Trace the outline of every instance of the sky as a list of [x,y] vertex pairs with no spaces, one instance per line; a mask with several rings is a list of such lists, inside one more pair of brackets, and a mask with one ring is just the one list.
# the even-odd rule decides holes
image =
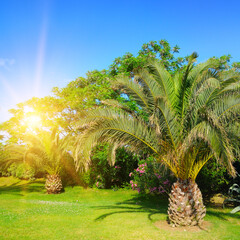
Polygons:
[[17,103],[23,102],[35,96],[40,97],[50,95],[52,87],[64,87],[69,82],[81,76],[85,76],[85,72],[97,69],[100,70],[108,68],[112,63],[114,59],[128,52],[136,55],[144,43],[165,39],[173,46],[177,44],[180,48],[179,56],[185,57],[195,51],[199,54],[199,62],[204,61],[213,56],[219,57],[226,54],[231,54],[233,61],[240,61],[240,0],[203,0],[199,1],[195,0],[170,0],[166,1],[160,0],[131,0],[125,1],[87,0],[0,0],[0,123],[9,119],[11,115],[7,111],[11,108],[15,108]]

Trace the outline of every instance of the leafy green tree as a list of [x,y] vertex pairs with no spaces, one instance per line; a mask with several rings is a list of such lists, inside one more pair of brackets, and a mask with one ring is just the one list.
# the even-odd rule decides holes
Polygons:
[[[0,130],[6,133],[7,137],[6,136],[5,144],[13,144],[20,143],[25,135],[34,132],[37,134],[41,133],[43,129],[47,129],[50,131],[55,128],[62,130],[66,128],[66,122],[63,115],[61,114],[64,108],[63,104],[57,99],[53,97],[46,97],[44,98],[33,98],[25,102],[17,104],[16,109],[10,109],[9,111],[13,116],[7,121],[1,124],[0,125]],[[33,116],[36,116],[40,119],[38,124],[40,124],[33,127],[32,129],[27,120]]]
[[[214,158],[226,166],[230,174],[235,175],[235,170],[232,164],[234,160],[234,153],[239,154],[234,147],[238,138],[235,127],[240,104],[239,92],[240,74],[232,71],[221,71],[217,60],[212,59],[206,62],[196,65],[194,63],[197,56],[194,52],[188,59],[188,65],[174,74],[169,73],[161,63],[154,61],[146,68],[138,71],[134,79],[125,76],[116,78],[115,87],[121,89],[137,103],[138,107],[146,112],[145,117],[118,103],[118,109],[109,107],[84,112],[78,123],[81,134],[78,135],[76,152],[74,153],[77,168],[87,168],[90,160],[91,148],[100,142],[108,142],[111,146],[111,154],[113,162],[116,148],[120,146],[126,146],[132,151],[137,152],[145,150],[150,152],[154,157],[165,164],[177,178],[177,182],[173,185],[169,200],[168,214],[170,222],[174,225],[194,225],[201,224],[206,212],[201,193],[195,181],[199,172],[206,162]],[[116,107],[116,102],[112,101],[112,105]]]
[[151,41],[142,45],[142,47],[138,53],[136,57],[130,53],[126,53],[124,56],[116,58],[111,66],[110,65],[109,73],[111,76],[115,76],[119,74],[125,74],[133,76],[135,71],[142,68],[145,65],[151,60],[156,59],[170,72],[173,73],[178,70],[186,63],[187,57],[181,58],[183,57],[175,57],[176,54],[179,53],[180,48],[177,46],[171,47],[169,43],[165,40],[160,40],[159,42],[155,41]]
[[[186,63],[186,59],[174,56],[179,52],[179,46],[171,47],[170,44],[165,40],[160,40],[159,42],[153,41],[144,44],[136,57],[132,54],[128,53],[121,57],[115,59],[112,65],[106,70],[98,71],[96,70],[88,72],[85,77],[80,77],[75,80],[70,82],[66,87],[62,88],[57,87],[53,88],[53,96],[49,96],[42,98],[37,98],[35,97],[23,103],[19,103],[15,109],[11,109],[10,112],[14,117],[0,125],[0,129],[8,133],[10,137],[7,143],[17,143],[28,131],[28,126],[23,124],[23,120],[30,114],[35,113],[41,117],[42,121],[42,127],[52,129],[57,127],[61,131],[67,133],[73,131],[72,124],[79,118],[78,113],[84,109],[93,109],[100,106],[102,101],[108,99],[117,99],[123,104],[125,104],[134,111],[141,111],[136,107],[136,103],[130,99],[127,101],[124,97],[120,97],[111,87],[111,78],[119,74],[123,74],[129,76],[133,75],[134,71],[141,68],[151,59],[156,59],[163,64],[169,71],[173,72],[179,70]],[[42,128],[35,129],[35,132],[40,132]],[[25,110],[30,108],[30,112]]]
[[[133,114],[143,117],[145,120],[149,117],[144,108],[141,108],[131,95],[124,94],[119,95],[120,91],[116,88],[111,87],[112,78],[116,77],[121,74],[133,77],[135,72],[141,69],[149,60],[154,60],[162,64],[172,76],[178,71],[182,71],[186,70],[188,56],[182,58],[177,56],[179,50],[178,46],[173,47],[165,40],[160,40],[159,42],[153,41],[144,44],[136,56],[130,53],[128,53],[121,57],[115,59],[113,63],[108,69],[100,71],[95,70],[87,73],[85,77],[80,77],[69,83],[65,88],[53,88],[53,96],[49,96],[42,98],[33,98],[23,103],[18,104],[16,108],[10,110],[14,117],[0,125],[0,129],[8,133],[10,137],[6,144],[17,143],[21,143],[23,136],[29,133],[28,126],[23,124],[23,120],[33,113],[24,110],[30,109],[42,118],[42,125],[34,129],[35,132],[40,134],[43,128],[51,130],[57,128],[66,135],[75,131],[73,125],[79,118],[81,111],[86,109],[91,110],[100,106],[104,107],[102,103],[113,105],[117,108],[123,108]],[[234,71],[239,71],[239,63],[234,63],[230,64],[231,55],[227,55],[219,58],[215,57],[215,61],[219,63],[219,70],[226,69],[231,69]],[[116,102],[107,100],[109,98],[117,100]],[[75,132],[77,135],[79,132]]]

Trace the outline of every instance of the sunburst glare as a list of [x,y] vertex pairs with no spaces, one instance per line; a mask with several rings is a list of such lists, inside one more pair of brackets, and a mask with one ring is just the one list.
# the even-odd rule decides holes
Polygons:
[[40,116],[36,115],[30,115],[28,116],[27,116],[23,119],[22,124],[26,126],[28,129],[33,130],[42,126],[42,120]]

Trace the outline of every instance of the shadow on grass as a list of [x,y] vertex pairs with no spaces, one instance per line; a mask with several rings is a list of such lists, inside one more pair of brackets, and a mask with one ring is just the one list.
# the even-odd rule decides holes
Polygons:
[[228,221],[230,218],[235,219],[239,219],[240,221],[240,214],[234,214],[230,213],[231,209],[226,209],[230,212],[226,212],[228,213],[222,211],[218,208],[213,208],[208,210],[207,211],[207,215],[218,218],[219,219],[224,221]]
[[10,185],[5,185],[0,187],[0,194],[10,194],[22,196],[25,195],[21,192],[29,192],[27,193],[34,192],[43,192],[44,188],[43,184],[42,184],[43,182],[39,180],[33,181],[35,182],[27,183],[23,183],[21,184],[22,181],[20,179],[19,181],[14,183]]
[[[155,214],[165,214],[167,220],[167,217],[168,199],[161,196],[142,196],[138,195],[126,201],[116,203],[115,205],[99,206],[92,207],[98,210],[113,210],[105,214],[103,214],[96,218],[95,221],[99,221],[103,220],[108,217],[115,214],[130,213],[148,213],[148,218],[151,222],[153,220],[152,217]],[[207,215],[211,217],[215,217],[223,221],[228,221],[231,219],[240,219],[240,214],[231,214],[229,208],[229,213],[223,212],[223,210],[216,207],[217,208],[212,208],[207,210]]]
[[96,218],[95,221],[99,221],[104,219],[109,216],[116,214],[127,213],[148,213],[148,218],[151,222],[152,220],[152,216],[155,214],[160,214],[158,213],[166,214],[167,212],[167,206],[168,202],[166,198],[164,198],[161,196],[143,196],[140,195],[136,196],[131,199],[121,202],[116,203],[115,205],[100,206],[96,206],[92,207],[97,210],[101,210],[105,209],[108,210],[112,210],[114,211],[104,214],[103,214]]

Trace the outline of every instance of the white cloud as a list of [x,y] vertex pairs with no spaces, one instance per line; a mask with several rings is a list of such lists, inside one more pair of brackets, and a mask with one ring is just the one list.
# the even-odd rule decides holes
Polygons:
[[5,59],[7,58],[3,59],[5,58],[0,58],[0,67],[2,67],[8,70],[9,70],[11,66],[15,63],[15,59]]

